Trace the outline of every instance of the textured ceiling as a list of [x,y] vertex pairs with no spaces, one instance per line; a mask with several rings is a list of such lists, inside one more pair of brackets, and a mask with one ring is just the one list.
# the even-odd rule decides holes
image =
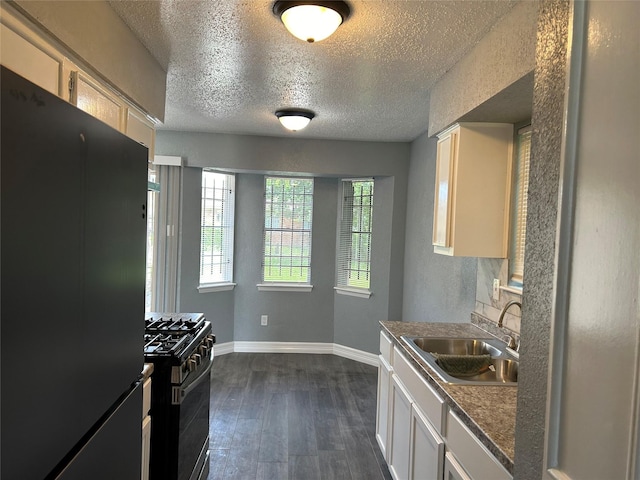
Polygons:
[[[111,5],[168,73],[165,123],[158,129],[337,139],[394,141],[411,141],[427,129],[429,109],[429,90],[438,79],[473,47],[490,29],[492,25],[512,8],[517,0],[443,0],[354,0],[349,3],[353,13],[332,37],[311,45],[294,38],[272,13],[272,2],[259,0],[154,0],[150,1],[111,1]],[[274,115],[276,109],[295,107],[313,110],[317,116],[306,129],[295,133],[284,131]]]

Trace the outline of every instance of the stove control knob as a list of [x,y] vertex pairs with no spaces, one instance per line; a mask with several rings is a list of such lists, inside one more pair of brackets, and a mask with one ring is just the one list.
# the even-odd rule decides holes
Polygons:
[[187,367],[190,372],[191,372],[195,371],[197,367],[197,363],[196,362],[193,358],[189,358],[187,362]]
[[203,344],[199,346],[198,350],[199,354],[203,357],[208,357],[209,355],[210,347],[204,344]]
[[195,362],[197,366],[201,364],[202,362],[202,356],[199,354],[193,354],[191,357]]

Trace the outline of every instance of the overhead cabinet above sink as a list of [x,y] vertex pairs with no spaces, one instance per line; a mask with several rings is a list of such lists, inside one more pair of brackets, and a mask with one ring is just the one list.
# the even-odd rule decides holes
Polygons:
[[513,125],[492,123],[461,123],[454,125],[438,135],[433,231],[434,253],[452,256],[503,258],[507,256],[512,153],[513,149]]

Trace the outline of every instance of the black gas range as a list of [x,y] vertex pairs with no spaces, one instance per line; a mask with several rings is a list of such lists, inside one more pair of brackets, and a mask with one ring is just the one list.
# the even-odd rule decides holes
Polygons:
[[144,350],[145,362],[153,363],[151,409],[152,420],[150,462],[150,480],[206,480],[209,469],[209,418],[210,374],[214,356],[213,347],[215,340],[211,325],[201,313],[146,313],[145,318],[145,343]]

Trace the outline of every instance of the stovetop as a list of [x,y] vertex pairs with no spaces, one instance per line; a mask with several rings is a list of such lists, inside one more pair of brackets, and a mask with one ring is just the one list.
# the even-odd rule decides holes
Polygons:
[[145,316],[145,333],[169,333],[177,335],[192,334],[198,331],[202,326],[205,320],[203,313],[147,313]]
[[210,332],[210,324],[205,319],[203,313],[147,313],[145,317],[144,354],[146,358],[163,357],[182,357],[190,353],[190,347],[195,341],[199,341]]

